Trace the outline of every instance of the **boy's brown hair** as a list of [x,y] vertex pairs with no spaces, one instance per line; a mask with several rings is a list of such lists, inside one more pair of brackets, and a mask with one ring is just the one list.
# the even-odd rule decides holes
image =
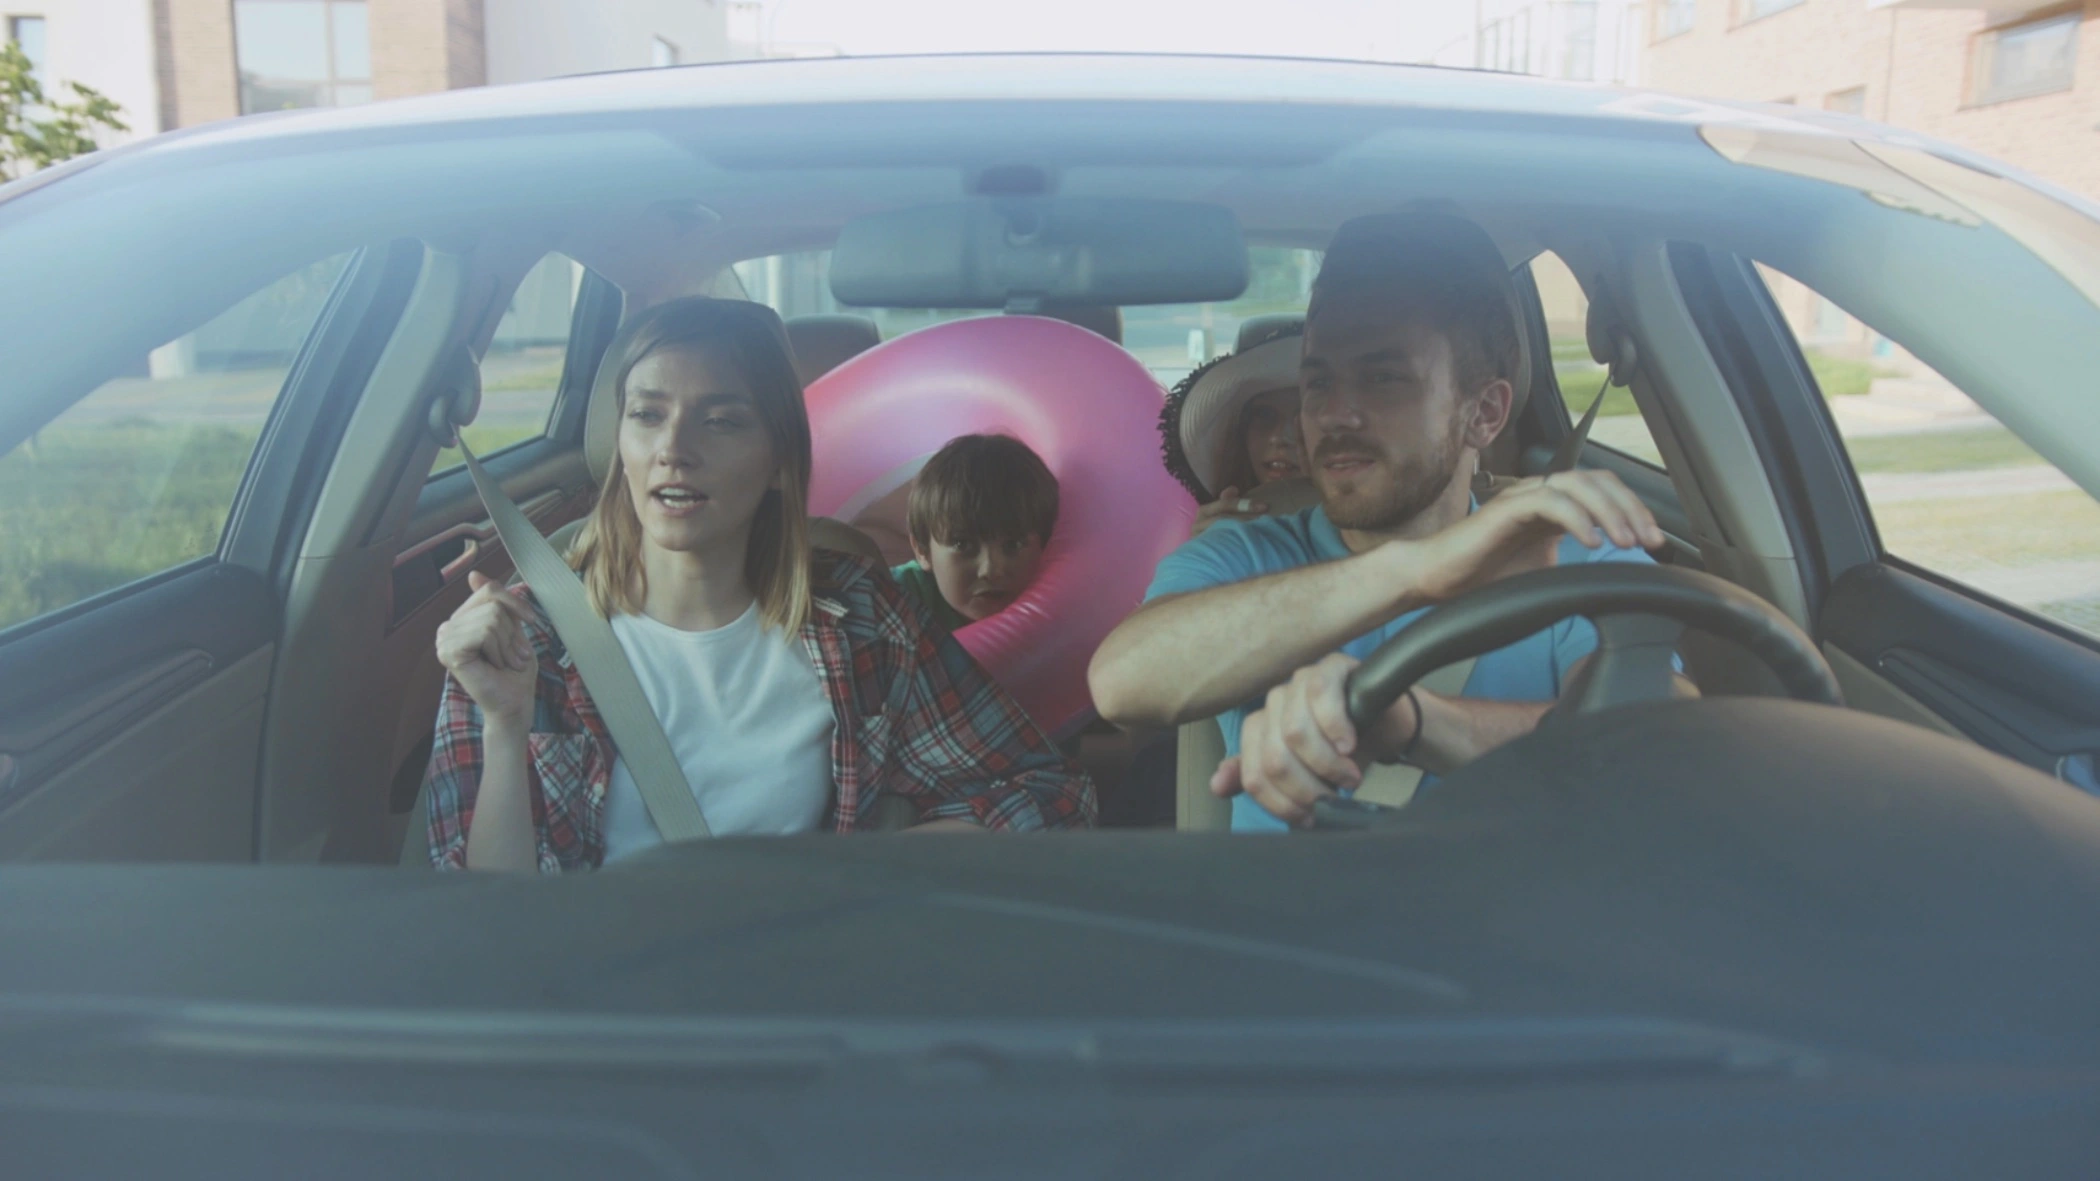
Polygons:
[[994,541],[1037,536],[1047,544],[1060,506],[1057,480],[1033,449],[1011,436],[978,434],[954,438],[928,461],[917,477],[908,505],[907,528],[916,550],[928,551],[935,539],[948,544],[963,540]]

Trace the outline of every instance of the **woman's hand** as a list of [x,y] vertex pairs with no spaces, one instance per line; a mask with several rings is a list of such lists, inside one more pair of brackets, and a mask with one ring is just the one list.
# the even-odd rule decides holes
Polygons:
[[1241,498],[1237,487],[1227,487],[1214,502],[1200,506],[1191,530],[1191,537],[1199,535],[1218,521],[1227,519],[1246,520],[1266,516],[1267,506],[1258,501]]
[[527,638],[523,625],[534,617],[530,608],[496,581],[476,572],[469,572],[472,594],[436,632],[437,657],[479,706],[488,721],[522,726],[530,723],[534,705],[538,672],[537,656]]

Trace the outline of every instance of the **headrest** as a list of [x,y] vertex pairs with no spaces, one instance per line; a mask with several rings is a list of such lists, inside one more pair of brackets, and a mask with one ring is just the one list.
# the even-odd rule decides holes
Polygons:
[[1252,347],[1276,336],[1303,332],[1304,315],[1296,313],[1277,313],[1255,316],[1241,321],[1234,348],[1234,352],[1244,352]]
[[[594,486],[602,486],[616,454],[617,446],[620,365],[633,340],[637,328],[643,321],[637,316],[630,316],[608,345],[593,383],[586,411],[584,443],[585,458]],[[715,301],[767,322],[791,359],[794,355],[784,324],[773,308],[751,301],[721,300]]]
[[1162,442],[1168,468],[1200,502],[1207,502],[1222,492],[1220,462],[1223,441],[1241,418],[1242,410],[1253,396],[1279,389],[1298,388],[1302,337],[1295,333],[1273,338],[1250,349],[1225,355],[1193,371],[1170,392],[1161,420]]
[[1521,414],[1530,394],[1531,360],[1524,311],[1503,252],[1481,226],[1467,219],[1449,213],[1414,210],[1361,216],[1344,223],[1332,239],[1313,287],[1312,304],[1316,309],[1324,291],[1347,285],[1390,283],[1434,300],[1478,294],[1498,300],[1508,309],[1515,347],[1511,423]]
[[849,314],[813,314],[794,317],[784,324],[799,379],[805,387],[847,360],[881,343],[880,331],[873,319]]
[[1112,306],[1064,306],[1060,307],[1046,307],[1035,314],[1077,325],[1118,344],[1123,342],[1123,324],[1120,308]]

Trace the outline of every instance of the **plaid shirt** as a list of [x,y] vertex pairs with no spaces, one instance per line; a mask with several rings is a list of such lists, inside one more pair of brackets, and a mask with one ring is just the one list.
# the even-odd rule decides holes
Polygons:
[[[1017,705],[932,618],[926,609],[863,559],[816,550],[812,573],[814,605],[800,635],[834,711],[833,796],[826,823],[838,833],[867,828],[876,802],[891,794],[911,802],[919,820],[962,818],[998,831],[1090,826],[1096,819],[1096,797],[1091,781],[1057,750]],[[525,629],[538,657],[539,674],[528,764],[540,870],[549,873],[593,867],[602,863],[605,801],[615,752],[606,727],[544,611],[521,589],[539,617]],[[436,722],[436,740],[425,778],[433,863],[440,868],[465,868],[467,835],[483,766],[481,713],[468,694],[448,675]]]

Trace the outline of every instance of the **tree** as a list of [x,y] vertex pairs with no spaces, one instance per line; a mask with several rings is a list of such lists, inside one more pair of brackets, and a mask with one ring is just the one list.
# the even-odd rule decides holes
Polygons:
[[34,64],[16,43],[0,41],[0,183],[97,149],[96,130],[129,131],[122,119],[120,105],[98,91],[75,81],[63,84],[73,95],[67,102],[46,94],[34,71]]

